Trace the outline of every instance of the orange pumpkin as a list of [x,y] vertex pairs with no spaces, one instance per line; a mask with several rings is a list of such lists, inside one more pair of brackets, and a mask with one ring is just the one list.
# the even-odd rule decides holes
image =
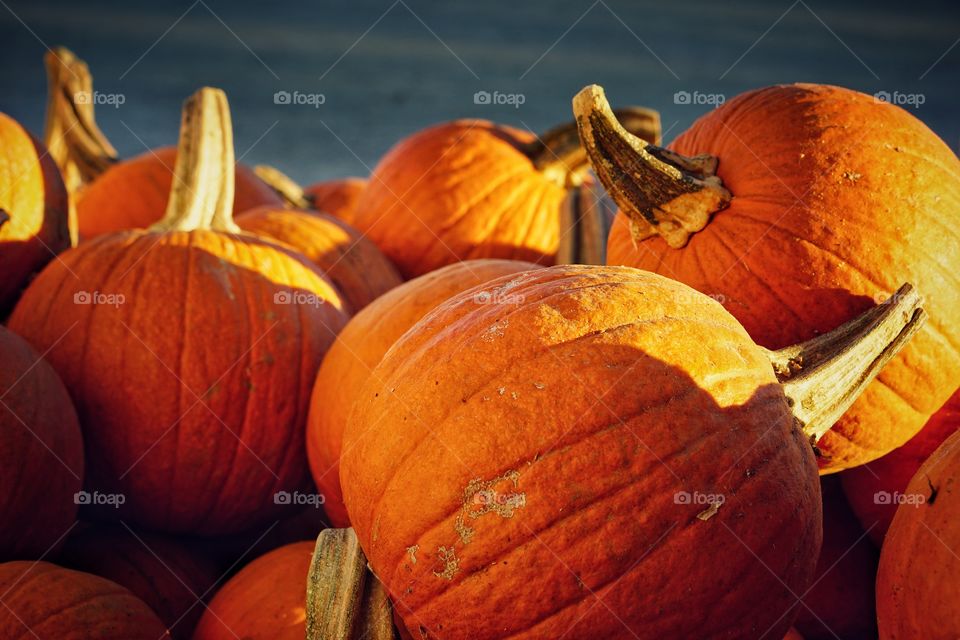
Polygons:
[[306,616],[305,609],[307,577],[314,548],[312,540],[286,545],[254,560],[227,582],[214,596],[196,629],[192,640],[235,640],[240,637],[246,640],[304,640]]
[[823,503],[823,542],[812,587],[804,593],[798,593],[802,600],[794,626],[808,640],[833,640],[838,637],[848,640],[868,640],[877,638],[875,599],[875,584],[879,553],[846,502],[838,477],[826,477],[821,479]]
[[173,638],[188,639],[202,614],[203,603],[212,592],[221,574],[211,561],[172,538],[116,526],[95,525],[84,528],[68,538],[58,561],[65,567],[105,578],[127,589],[154,611],[170,631]]
[[0,275],[0,318],[5,316],[33,275],[71,245],[67,194],[58,170],[44,148],[18,123],[7,115],[0,113]]
[[715,301],[667,278],[630,268],[559,266],[500,278],[449,299],[411,328],[390,348],[361,390],[345,430],[340,475],[348,514],[372,569],[388,589],[406,626],[423,637],[520,638],[586,637],[710,638],[783,637],[790,625],[796,598],[811,582],[821,541],[821,508],[816,461],[809,439],[826,429],[913,332],[922,316],[916,295],[903,290],[896,301],[810,343],[772,353],[755,345],[741,325]]
[[844,490],[852,508],[863,526],[878,545],[882,544],[909,482],[926,459],[950,436],[960,428],[960,390],[926,423],[921,431],[903,446],[866,465],[845,471],[841,475]]
[[903,280],[915,283],[926,295],[932,322],[819,444],[823,472],[833,472],[869,462],[906,443],[960,384],[960,330],[951,320],[960,316],[960,292],[955,275],[960,269],[960,234],[956,230],[960,207],[960,162],[948,146],[912,115],[898,107],[847,89],[822,85],[798,84],[774,86],[742,94],[702,117],[665,150],[645,143],[618,127],[599,87],[588,87],[575,98],[575,111],[596,172],[623,212],[610,234],[607,263],[648,269],[683,282],[720,300],[761,346],[774,349],[814,336],[857,315],[883,298]]
[[960,563],[957,551],[960,545],[960,433],[954,433],[930,456],[910,482],[905,492],[907,500],[899,506],[882,547],[877,584],[877,614],[881,640],[917,638],[954,638],[960,636],[960,611],[956,608],[960,598],[960,583],[957,579]]
[[373,243],[347,224],[328,214],[271,207],[257,207],[237,217],[237,223],[243,230],[289,247],[308,258],[327,275],[338,288],[353,312],[359,311],[375,299],[402,282],[397,270]]
[[[357,204],[351,223],[373,240],[409,279],[458,261],[476,258],[502,258],[524,260],[547,266],[556,263],[566,236],[576,235],[580,219],[591,214],[577,210],[578,190],[587,167],[572,124],[540,136],[481,120],[461,120],[429,127],[399,142],[376,166]],[[659,138],[659,117],[647,110],[632,109],[623,111],[634,122],[635,130],[653,140]]]
[[75,410],[63,384],[51,366],[20,337],[0,325],[0,463],[0,486],[5,488],[0,499],[0,559],[37,559],[52,551],[70,529],[77,511],[76,493],[81,487],[84,470],[83,443]]
[[350,410],[369,374],[394,342],[427,313],[451,296],[498,277],[536,268],[532,263],[508,260],[472,260],[453,264],[410,281],[385,294],[349,322],[323,361],[313,388],[307,426],[307,452],[314,481],[325,498],[324,508],[331,523],[338,528],[348,526],[349,521],[342,500],[339,478],[339,461],[344,430]]
[[90,456],[88,486],[104,495],[98,517],[122,518],[150,529],[211,534],[236,532],[270,520],[285,510],[274,501],[276,491],[303,488],[309,476],[302,439],[311,384],[323,355],[347,320],[336,288],[304,257],[239,231],[231,219],[233,152],[229,112],[223,92],[203,88],[185,106],[176,182],[165,219],[148,230],[104,235],[65,254],[34,281],[11,316],[10,326],[49,357],[76,401]]
[[17,561],[0,564],[0,591],[3,595],[3,605],[0,609],[0,638],[55,638],[59,640],[159,640],[170,637],[163,624],[149,607],[123,587],[103,578],[62,568],[46,562]]
[[[93,117],[93,106],[88,99],[78,104],[77,96],[93,92],[92,80],[86,64],[64,48],[59,47],[46,55],[50,88],[49,93],[46,137],[58,150],[53,156],[66,174],[72,176],[79,233],[82,240],[122,230],[147,228],[161,219],[167,207],[176,164],[177,148],[172,146],[153,149],[133,158],[121,161],[112,147],[97,127]],[[282,200],[246,166],[238,164],[236,168],[233,212],[238,213],[260,205],[281,206]]]
[[311,200],[313,207],[318,210],[329,214],[349,224],[353,224],[357,204],[367,184],[367,179],[356,177],[347,177],[319,182],[305,187],[304,192]]

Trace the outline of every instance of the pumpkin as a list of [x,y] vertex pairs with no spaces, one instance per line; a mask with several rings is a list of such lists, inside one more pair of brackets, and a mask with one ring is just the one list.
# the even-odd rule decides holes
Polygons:
[[774,349],[806,339],[846,321],[875,304],[903,280],[913,282],[927,295],[931,322],[818,445],[824,474],[867,463],[906,443],[960,384],[960,326],[950,322],[960,315],[960,235],[955,230],[960,210],[960,162],[951,150],[920,121],[899,107],[853,91],[825,85],[798,84],[774,86],[742,94],[702,117],[666,149],[646,144],[617,125],[600,87],[587,87],[573,100],[581,136],[597,174],[623,212],[609,237],[607,263],[648,269],[683,282],[721,300],[759,345]]
[[670,279],[627,267],[558,266],[499,278],[446,300],[400,338],[374,369],[355,403],[344,434],[340,476],[347,512],[373,571],[386,586],[406,626],[421,637],[520,638],[570,637],[709,638],[783,637],[793,620],[795,597],[811,583],[821,540],[821,509],[816,460],[809,440],[823,432],[923,321],[917,294],[906,287],[889,303],[813,341],[772,353],[755,345],[741,325],[714,300]]
[[71,245],[67,193],[57,168],[43,147],[15,120],[0,112],[0,274],[0,318],[5,317],[32,276]]
[[210,640],[243,638],[247,640],[302,640],[305,636],[305,607],[307,576],[314,548],[314,542],[297,542],[276,549],[252,561],[228,581],[214,596],[196,628],[193,640]]
[[0,464],[0,486],[5,488],[0,497],[0,560],[41,558],[58,545],[74,523],[77,510],[76,492],[80,490],[84,471],[83,444],[75,409],[62,382],[49,364],[20,337],[0,325]]
[[845,471],[841,475],[844,490],[851,506],[864,528],[868,530],[875,543],[881,545],[909,482],[926,459],[939,447],[941,443],[960,428],[960,390],[925,424],[920,432],[901,447],[866,465]]
[[379,296],[402,282],[397,270],[373,243],[347,224],[330,215],[266,206],[249,210],[237,217],[236,222],[243,230],[289,247],[308,258],[336,285],[352,311],[359,311]]
[[804,640],[803,636],[795,629],[792,627],[784,637],[784,640]]
[[394,342],[427,313],[451,296],[498,277],[536,268],[534,264],[520,261],[487,259],[466,261],[453,264],[410,281],[385,294],[351,319],[323,361],[313,387],[307,426],[307,452],[313,479],[325,499],[324,508],[331,523],[337,527],[347,526],[349,521],[342,500],[339,478],[339,461],[347,418],[360,389],[376,365]]
[[79,530],[68,538],[58,560],[62,566],[105,578],[125,588],[151,608],[170,631],[173,638],[188,639],[202,614],[204,602],[221,575],[212,562],[173,538],[157,534],[141,532],[118,526],[94,525]]
[[3,605],[0,609],[0,638],[55,638],[59,640],[158,640],[170,637],[163,624],[149,607],[123,587],[103,578],[67,569],[45,562],[14,561],[0,564],[0,591],[3,595]]
[[89,453],[88,486],[101,495],[96,517],[121,518],[149,529],[210,535],[236,532],[273,520],[288,507],[275,501],[275,492],[305,488],[309,473],[302,441],[311,384],[323,355],[346,320],[343,304],[334,286],[304,257],[240,231],[231,218],[233,151],[229,111],[223,93],[206,87],[185,104],[176,182],[165,219],[148,229],[104,235],[64,254],[32,283],[11,316],[10,326],[45,354],[63,378],[77,406]]
[[[377,164],[358,202],[351,223],[376,243],[397,266],[405,277],[411,278],[461,260],[477,258],[519,259],[543,265],[583,258],[562,247],[578,235],[582,220],[592,221],[591,212],[580,210],[578,191],[587,166],[572,123],[539,136],[483,120],[460,120],[427,128],[399,142]],[[622,112],[639,134],[654,140],[659,137],[659,119],[654,111],[631,109]]]
[[256,175],[278,193],[288,206],[297,209],[314,209],[331,215],[351,225],[356,204],[367,183],[366,178],[350,177],[319,182],[303,188],[278,169],[268,165],[258,165],[253,168]]
[[833,640],[838,637],[848,640],[869,640],[877,638],[875,599],[875,582],[879,557],[879,552],[865,532],[844,498],[839,477],[828,476],[821,479],[823,506],[823,542],[812,586],[804,593],[798,593],[802,600],[794,626],[808,640]]
[[[76,67],[86,70],[86,65],[64,49],[60,48],[47,54],[51,88],[47,124],[48,138],[57,138],[57,131],[66,131],[60,145],[66,148],[58,155],[65,170],[80,175],[75,196],[78,228],[81,239],[89,239],[102,234],[124,230],[145,228],[161,220],[167,207],[177,160],[177,147],[164,147],[150,150],[136,157],[121,161],[111,146],[101,146],[105,139],[97,128],[96,134],[89,133],[94,124],[91,105],[77,105],[77,92],[72,90],[77,77],[83,77]],[[237,163],[236,168],[233,212],[238,213],[260,205],[282,206],[282,200],[246,166]],[[68,88],[57,90],[57,79],[66,84]],[[86,168],[81,172],[68,168],[80,165]],[[79,112],[89,112],[88,117],[82,117]],[[58,71],[51,71],[59,67],[67,67]]]
[[960,636],[960,613],[957,608],[960,597],[960,583],[957,579],[960,563],[956,550],[960,545],[960,433],[953,433],[926,461],[911,480],[905,492],[908,500],[899,506],[882,547],[877,584],[877,611],[880,639],[885,640],[916,638],[952,638]]

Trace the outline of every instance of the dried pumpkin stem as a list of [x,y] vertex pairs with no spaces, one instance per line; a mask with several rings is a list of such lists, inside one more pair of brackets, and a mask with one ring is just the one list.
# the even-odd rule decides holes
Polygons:
[[385,589],[370,571],[354,530],[348,529],[329,529],[322,531],[318,537],[308,576],[306,602],[306,640],[392,640],[395,636],[392,623],[392,613]]
[[44,142],[51,156],[60,169],[68,190],[73,192],[99,176],[118,160],[118,154],[97,125],[94,118],[94,94],[92,77],[86,64],[65,47],[57,47],[47,52],[45,59],[48,81],[48,95]]
[[[581,183],[586,170],[589,166],[589,159],[581,144],[576,121],[552,128],[522,149],[531,159],[534,165],[547,177],[564,186],[575,186]],[[628,132],[644,140],[659,144],[661,133],[660,115],[657,111],[642,107],[626,107],[613,112]]]
[[226,95],[219,89],[204,87],[188,98],[183,107],[180,136],[170,196],[164,218],[150,228],[157,231],[208,229],[237,233],[239,229],[232,219],[235,174],[231,119]]
[[905,284],[887,300],[834,330],[799,344],[768,353],[771,363],[803,431],[815,442],[830,429],[881,370],[907,343],[926,321],[927,316],[921,305],[921,297],[910,284]]
[[302,187],[280,170],[268,165],[256,165],[253,172],[283,199],[288,206],[300,209],[314,209],[313,197],[305,193]]
[[711,214],[728,206],[732,196],[716,174],[718,160],[708,154],[689,158],[644,141],[625,129],[609,106],[602,88],[592,84],[580,91],[573,99],[573,108],[579,129],[580,139],[594,169],[604,186],[630,220],[634,239],[639,241],[658,234],[673,248],[681,248],[686,245],[691,235],[705,227]]

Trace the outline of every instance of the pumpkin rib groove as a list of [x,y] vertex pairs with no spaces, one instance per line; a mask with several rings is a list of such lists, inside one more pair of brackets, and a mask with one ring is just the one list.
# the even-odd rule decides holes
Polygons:
[[[190,348],[189,340],[191,323],[189,322],[190,314],[193,274],[196,264],[196,256],[198,249],[195,240],[195,234],[187,234],[186,247],[188,251],[184,263],[185,270],[182,294],[182,308],[180,322],[182,329],[180,341],[183,345],[178,362],[178,369],[174,374],[177,378],[177,410],[178,422],[175,431],[174,455],[179,459],[181,450],[182,437],[185,430],[182,417],[184,416],[184,388],[188,386],[183,376],[188,369],[188,359],[195,353]],[[177,472],[180,468],[181,464],[170,464],[171,476],[170,487],[177,487]],[[174,499],[175,491],[169,491],[168,496],[166,513],[168,517],[175,509]],[[190,388],[191,395],[197,394]]]

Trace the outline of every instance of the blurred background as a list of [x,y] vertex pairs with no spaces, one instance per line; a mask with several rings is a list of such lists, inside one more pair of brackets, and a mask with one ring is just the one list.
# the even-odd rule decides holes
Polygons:
[[226,89],[231,102],[238,155],[248,164],[269,162],[304,183],[344,175],[364,175],[397,139],[430,123],[463,117],[479,117],[538,131],[570,119],[570,97],[585,84],[602,83],[614,105],[638,104],[660,109],[667,142],[701,114],[742,91],[769,84],[807,81],[844,85],[897,102],[922,119],[956,151],[960,145],[960,2],[862,2],[826,0],[649,2],[609,0],[443,2],[439,0],[281,2],[102,0],[0,0],[0,86],[0,107],[38,135],[42,132],[46,86],[42,58],[47,46],[65,45],[89,63],[95,83],[98,123],[124,158],[176,141],[181,101],[202,84]]

